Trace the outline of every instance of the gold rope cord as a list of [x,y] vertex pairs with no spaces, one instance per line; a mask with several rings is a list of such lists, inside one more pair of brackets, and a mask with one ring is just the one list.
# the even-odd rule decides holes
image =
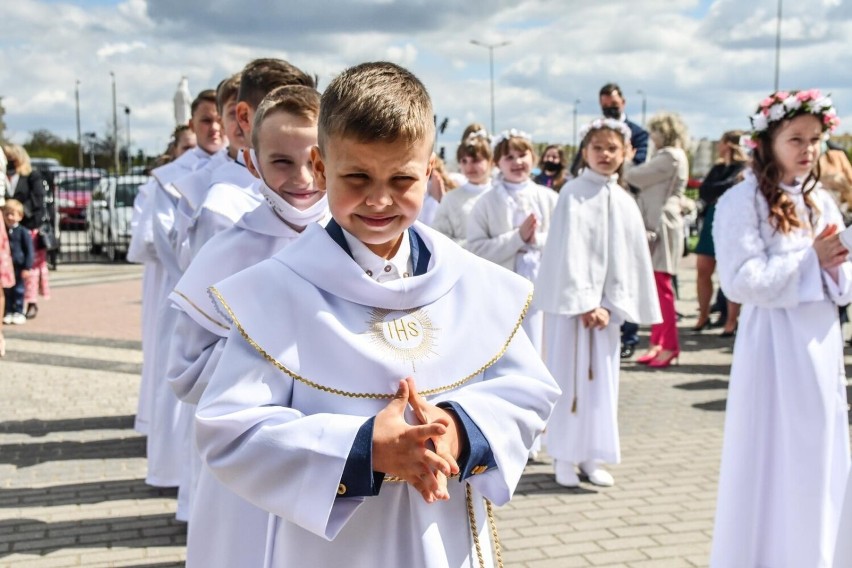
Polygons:
[[195,309],[207,319],[214,324],[219,327],[225,330],[229,330],[230,328],[217,321],[198,306],[188,297],[184,294],[176,289],[174,289],[173,292],[182,298],[191,306]]
[[[291,378],[315,389],[332,394],[351,398],[372,399],[393,399],[396,394],[351,392],[325,386],[303,377],[286,367],[267,352],[256,342],[250,337],[234,313],[221,294],[215,287],[211,286],[209,290],[213,293],[224,308],[246,342],[254,348],[262,357]],[[428,396],[456,389],[483,372],[498,361],[505,353],[509,345],[520,327],[529,309],[532,299],[532,294],[529,294],[518,320],[508,338],[497,354],[480,368],[463,378],[451,384],[419,392],[423,396]]]
[[[465,482],[466,500],[470,527],[480,567],[485,568],[485,562],[480,542],[473,504],[471,485]],[[504,568],[499,537],[497,531],[491,502],[487,499],[483,499],[485,504],[494,547],[495,557],[498,568]]]

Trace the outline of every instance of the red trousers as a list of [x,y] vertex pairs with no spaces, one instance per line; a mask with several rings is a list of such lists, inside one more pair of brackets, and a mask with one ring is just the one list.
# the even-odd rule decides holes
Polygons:
[[660,345],[664,350],[680,352],[674,292],[672,284],[672,276],[667,273],[654,271],[654,274],[663,322],[651,326],[650,345]]

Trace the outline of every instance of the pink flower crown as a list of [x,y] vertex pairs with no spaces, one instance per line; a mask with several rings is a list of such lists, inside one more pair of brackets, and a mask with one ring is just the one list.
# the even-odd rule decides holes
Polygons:
[[632,139],[632,133],[628,125],[624,122],[620,120],[609,118],[598,118],[582,127],[579,132],[579,140],[583,141],[589,133],[594,130],[598,130],[606,128],[621,133],[626,143]]
[[761,102],[756,113],[750,117],[752,128],[750,139],[755,142],[762,133],[766,131],[772,123],[791,119],[802,114],[811,114],[820,119],[823,132],[833,132],[840,123],[837,113],[829,96],[823,96],[818,89],[807,90],[779,91],[770,95]]

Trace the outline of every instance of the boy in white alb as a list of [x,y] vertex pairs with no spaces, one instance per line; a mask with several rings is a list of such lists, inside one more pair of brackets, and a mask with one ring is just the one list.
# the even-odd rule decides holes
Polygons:
[[[156,315],[165,273],[163,265],[158,260],[154,246],[154,234],[153,229],[155,206],[154,201],[158,191],[163,190],[175,180],[204,165],[212,155],[203,148],[197,146],[184,152],[175,160],[153,170],[149,182],[141,186],[134,202],[131,239],[128,249],[127,258],[128,262],[144,264],[142,295],[142,330],[143,364],[134,429],[145,436],[150,432],[151,414],[154,403],[154,378],[156,334]],[[200,132],[208,139],[215,134],[208,120],[208,107],[196,99],[193,114],[189,123],[190,130]]]
[[174,221],[174,239],[179,268],[185,271],[191,259],[187,234],[196,220],[196,212],[202,204],[213,181],[214,172],[226,163],[235,161],[239,153],[246,145],[244,135],[236,119],[235,109],[240,77],[239,73],[221,81],[216,90],[216,104],[222,129],[228,141],[228,147],[216,153],[205,165],[174,181],[172,185],[180,194]]
[[[162,270],[162,278],[155,299],[155,344],[153,352],[152,390],[153,400],[150,426],[146,442],[148,472],[145,480],[150,485],[164,487],[175,487],[180,485],[188,456],[187,435],[192,415],[174,395],[166,380],[166,368],[169,346],[172,339],[174,315],[168,296],[182,274],[176,256],[174,225],[178,200],[180,196],[171,183],[164,184],[160,181],[152,196],[152,241],[156,260]],[[216,95],[214,90],[204,90],[192,103],[192,120],[199,147],[209,158],[224,148],[225,141],[222,135],[216,104]],[[177,519],[184,520],[188,518],[186,508],[179,506]]]
[[[315,182],[326,190],[333,219],[326,228],[311,224],[295,245],[211,288],[233,326],[196,414],[197,440],[206,464],[232,490],[272,513],[267,566],[297,566],[309,559],[314,565],[437,567],[492,563],[485,497],[500,505],[509,500],[525,465],[529,448],[550,414],[558,389],[520,327],[532,291],[529,282],[469,254],[438,233],[415,223],[432,167],[433,110],[424,86],[410,72],[390,63],[365,63],[343,72],[323,93],[319,124],[319,147],[312,152]],[[489,282],[491,294],[481,294],[482,282]]]
[[[202,205],[198,208],[194,222],[187,231],[186,242],[190,262],[204,245],[216,234],[234,225],[242,215],[254,209],[264,201],[255,177],[247,170],[244,159],[238,154],[236,161],[225,164],[214,172],[212,182]],[[240,74],[240,81],[235,112],[238,124],[244,135],[246,144],[250,145],[253,116],[262,99],[275,88],[286,85],[302,85],[314,88],[314,81],[310,76],[286,61],[278,59],[256,59],[247,64]]]
[[[179,311],[170,358],[168,378],[179,398],[194,406],[200,397],[216,364],[231,323],[214,309],[207,288],[218,281],[270,257],[296,240],[307,224],[327,220],[327,206],[324,194],[314,186],[309,155],[317,140],[317,118],[319,110],[319,94],[312,88],[299,85],[280,87],[263,99],[254,118],[252,152],[256,159],[247,159],[250,171],[260,179],[267,206],[261,206],[243,216],[234,226],[218,234],[201,249],[170,297]],[[260,566],[263,557],[268,513],[253,506],[224,487],[205,468],[199,473],[197,489],[192,495],[192,510],[187,542],[187,566]],[[193,459],[201,462],[192,443]],[[233,547],[232,541],[239,541],[240,547]]]

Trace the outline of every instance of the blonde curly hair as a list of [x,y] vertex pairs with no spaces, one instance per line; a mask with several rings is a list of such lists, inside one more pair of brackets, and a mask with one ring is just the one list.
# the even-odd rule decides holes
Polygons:
[[686,126],[677,113],[662,112],[655,115],[648,121],[647,128],[650,133],[657,133],[662,141],[661,147],[675,147],[686,148],[688,144],[688,131]]

